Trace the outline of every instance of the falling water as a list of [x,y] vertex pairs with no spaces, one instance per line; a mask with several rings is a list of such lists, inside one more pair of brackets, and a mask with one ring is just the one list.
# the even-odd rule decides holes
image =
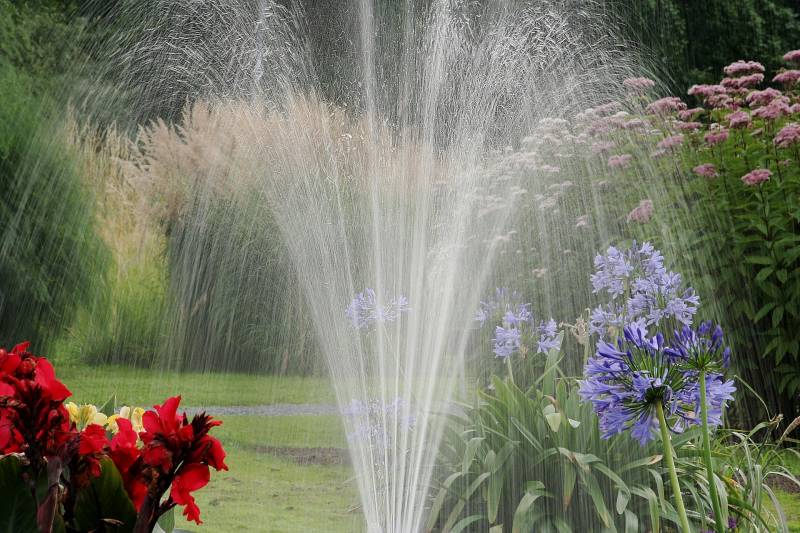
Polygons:
[[[570,116],[616,96],[619,81],[634,64],[596,4],[553,1],[480,3],[467,1],[377,2],[366,0],[343,4],[341,20],[357,21],[328,31],[342,43],[331,65],[316,61],[308,13],[314,5],[179,1],[144,9],[133,4],[125,9],[130,38],[107,44],[110,61],[98,76],[136,85],[139,91],[126,103],[132,124],[156,114],[177,116],[189,100],[176,146],[195,146],[169,184],[192,210],[172,229],[184,255],[169,260],[179,296],[195,298],[205,269],[225,263],[232,296],[219,314],[233,317],[268,293],[273,300],[303,300],[293,306],[312,318],[285,323],[289,336],[305,337],[312,329],[327,366],[344,423],[367,529],[372,532],[417,532],[423,529],[444,411],[469,372],[465,362],[474,336],[474,313],[483,294],[494,289],[499,259],[521,223],[529,223],[543,261],[559,262],[561,234],[544,224],[544,214],[517,212],[530,187],[552,182],[546,162],[525,158],[525,142],[545,118]],[[226,343],[228,329],[194,324],[197,305],[184,305],[173,313],[168,353],[187,352],[180,345],[234,347]],[[237,272],[269,254],[258,237],[278,232],[290,259],[285,296],[262,284],[258,271]],[[247,230],[240,241],[207,234],[221,198],[224,219]],[[158,172],[156,155],[138,161],[143,181],[167,207],[171,196],[148,180]],[[373,320],[359,325],[345,311],[358,294],[365,296]],[[590,195],[561,214],[574,219],[593,207]],[[92,91],[98,103],[117,99],[113,88]],[[608,238],[609,227],[599,214],[594,223],[602,238]],[[161,161],[180,154],[166,149]],[[539,297],[553,299],[552,286]]]

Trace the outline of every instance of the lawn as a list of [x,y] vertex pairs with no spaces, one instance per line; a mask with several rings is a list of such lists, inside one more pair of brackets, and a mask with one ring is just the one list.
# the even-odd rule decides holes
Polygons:
[[[230,415],[222,417],[224,424],[214,431],[227,449],[230,471],[214,473],[210,484],[196,494],[204,523],[201,527],[177,517],[177,526],[189,531],[328,532],[354,532],[363,528],[352,469],[347,465],[346,439],[338,416],[274,416]],[[73,391],[73,400],[79,403],[101,403],[115,394],[119,404],[150,406],[171,395],[182,394],[185,406],[240,406],[286,403],[332,403],[334,398],[330,383],[324,378],[281,377],[237,374],[178,373],[115,367],[62,367],[58,375]],[[789,531],[800,533],[800,495],[775,491],[789,522]]]
[[255,405],[285,403],[295,404],[304,403],[334,403],[334,394],[326,377],[273,376],[232,373],[185,373],[114,366],[95,367],[60,365],[58,369],[59,376],[70,388],[73,393],[73,402],[103,404],[111,395],[116,395],[118,405],[131,404],[148,407],[161,402],[166,398],[178,394],[182,395],[182,406],[204,406]]

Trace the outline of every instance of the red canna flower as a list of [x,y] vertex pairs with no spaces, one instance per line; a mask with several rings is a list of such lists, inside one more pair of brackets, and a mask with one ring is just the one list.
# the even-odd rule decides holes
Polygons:
[[190,493],[204,487],[208,482],[210,478],[210,473],[208,465],[197,463],[191,463],[180,469],[173,482],[170,497],[177,505],[183,505],[184,509],[183,513],[187,520],[194,521],[198,524],[203,523],[200,519],[200,511],[196,504],[194,498]]
[[120,417],[116,422],[118,426],[118,431],[111,441],[109,455],[122,476],[125,488],[137,511],[140,509],[148,491],[147,485],[142,480],[140,475],[141,467],[141,452],[137,446],[138,434],[133,430],[131,421]]
[[[139,434],[143,444],[139,477],[147,486],[147,498],[140,508],[140,515],[147,514],[146,520],[151,523],[170,507],[176,505],[184,506],[184,516],[200,524],[200,511],[190,493],[206,485],[210,476],[209,466],[218,470],[229,469],[225,463],[225,453],[220,442],[208,434],[211,429],[222,423],[203,413],[195,415],[190,423],[185,413],[178,416],[177,411],[181,398],[177,396],[166,400],[164,404],[144,413],[143,420],[144,431]],[[171,484],[172,489],[166,502],[160,504],[161,498]]]

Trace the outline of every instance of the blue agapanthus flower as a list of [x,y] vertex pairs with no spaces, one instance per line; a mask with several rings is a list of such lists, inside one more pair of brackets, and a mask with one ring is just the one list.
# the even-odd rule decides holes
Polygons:
[[560,346],[560,342],[558,335],[557,324],[555,320],[552,318],[546,321],[542,321],[539,327],[539,337],[537,345],[537,353],[545,354],[554,349],[558,349]]
[[531,322],[533,318],[530,308],[530,303],[522,303],[522,295],[517,291],[512,291],[506,288],[497,288],[493,298],[488,298],[480,302],[480,306],[475,316],[475,320],[481,323],[481,327],[487,322],[500,317],[503,323],[520,326],[523,323]]
[[379,302],[374,290],[370,288],[366,288],[363,292],[358,294],[351,302],[344,313],[355,329],[365,329],[370,327],[374,323],[394,322],[402,314],[410,310],[407,298],[404,296],[398,296],[382,306]]
[[497,326],[495,329],[495,335],[493,341],[493,353],[500,358],[507,358],[519,350],[521,343],[521,333],[519,327],[509,327]]
[[[682,431],[686,426],[700,424],[700,416],[698,371],[690,367],[676,349],[667,346],[663,335],[649,336],[647,329],[636,323],[623,328],[623,335],[613,344],[600,339],[595,355],[587,361],[584,371],[585,379],[580,382],[579,393],[584,400],[591,402],[599,418],[603,439],[627,431],[643,445],[655,438],[658,425],[656,406],[660,403],[674,431]],[[708,374],[706,380],[710,425],[719,425],[726,402],[732,400],[733,382],[724,380],[721,374]]]
[[595,271],[591,278],[594,293],[608,295],[609,301],[592,310],[590,318],[590,332],[605,338],[615,338],[624,326],[634,323],[640,326],[659,326],[670,319],[679,324],[690,325],[700,302],[692,287],[684,287],[681,275],[667,270],[663,265],[664,257],[649,243],[645,242],[640,246],[635,242],[626,251],[610,246],[604,255],[597,255],[594,262]]
[[488,298],[480,302],[480,306],[474,318],[483,326],[487,323],[501,323],[495,326],[492,342],[493,346],[493,352],[496,357],[505,359],[523,350],[525,346],[531,346],[535,343],[538,353],[546,353],[551,349],[559,347],[557,324],[553,319],[541,322],[537,326],[530,308],[531,304],[522,302],[522,297],[520,293],[506,288],[497,288],[493,298]]
[[730,347],[724,346],[724,335],[721,326],[715,325],[710,321],[705,321],[696,329],[686,326],[675,332],[671,347],[667,350],[668,354],[688,367],[698,371],[721,372],[730,367]]

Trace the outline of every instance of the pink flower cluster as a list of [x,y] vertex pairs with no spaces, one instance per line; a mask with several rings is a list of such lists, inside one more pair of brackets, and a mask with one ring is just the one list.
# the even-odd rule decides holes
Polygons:
[[765,182],[769,180],[772,174],[770,170],[762,168],[752,170],[752,171],[746,174],[741,178],[742,182],[749,186],[755,186]]
[[687,105],[678,97],[665,97],[651,103],[647,106],[646,111],[648,114],[664,116],[674,112],[682,111],[687,109]]
[[715,166],[710,163],[706,163],[697,166],[693,168],[693,172],[698,175],[709,178],[713,178],[719,176]]
[[613,155],[609,157],[608,162],[608,167],[614,169],[623,169],[629,167],[632,159],[632,155],[628,154],[623,154],[621,155]]
[[800,50],[794,50],[786,53],[783,57],[784,60],[791,63],[800,64]]
[[636,77],[623,80],[623,85],[627,88],[634,92],[645,92],[649,89],[653,88],[655,84],[654,80],[644,77]]
[[800,143],[800,125],[796,123],[789,123],[780,130],[776,135],[774,139],[774,143],[777,147],[786,148],[796,144]]
[[773,82],[780,83],[788,87],[793,86],[800,78],[800,70],[786,70],[776,75],[773,79]]
[[640,201],[638,206],[636,207],[629,213],[627,218],[629,222],[631,221],[643,224],[649,222],[652,216],[653,210],[653,202],[647,198]]
[[737,77],[757,73],[765,73],[765,68],[761,63],[753,61],[747,61],[739,60],[725,67],[723,70],[726,75],[732,77]]
[[746,128],[750,126],[751,122],[751,117],[747,112],[743,111],[737,111],[732,113],[728,116],[729,124],[732,129],[737,129]]
[[712,130],[706,133],[704,137],[705,142],[710,146],[714,146],[723,142],[727,140],[729,136],[729,130],[721,128],[716,130]]
[[683,142],[683,135],[673,135],[667,137],[663,139],[657,144],[657,148],[664,150],[671,149],[680,146]]

